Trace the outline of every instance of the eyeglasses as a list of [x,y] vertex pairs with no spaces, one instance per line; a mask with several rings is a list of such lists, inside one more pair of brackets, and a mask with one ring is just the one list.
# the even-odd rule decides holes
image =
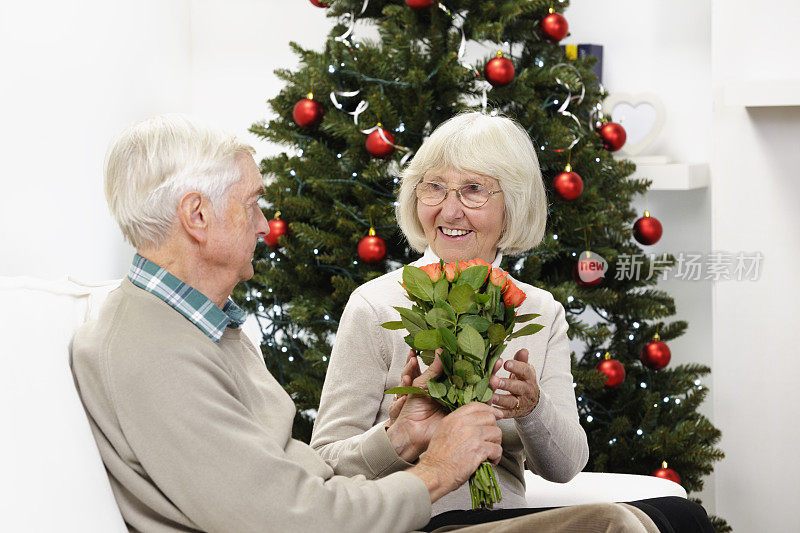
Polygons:
[[441,204],[446,198],[450,191],[456,191],[456,195],[464,206],[468,208],[477,208],[481,207],[488,202],[492,195],[502,192],[502,190],[492,191],[482,185],[475,183],[463,185],[459,187],[447,187],[440,183],[422,181],[415,186],[416,197],[419,201],[428,206],[435,206]]

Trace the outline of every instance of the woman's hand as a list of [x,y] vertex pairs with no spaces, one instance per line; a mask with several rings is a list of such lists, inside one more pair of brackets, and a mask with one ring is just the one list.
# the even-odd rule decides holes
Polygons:
[[527,416],[535,408],[539,401],[540,391],[537,381],[535,369],[528,363],[529,353],[527,349],[522,349],[517,352],[512,360],[507,361],[504,366],[510,374],[509,378],[499,378],[494,374],[490,380],[490,386],[496,391],[500,389],[510,394],[499,394],[495,393],[492,397],[492,403],[502,411],[504,418],[515,418]]
[[[387,425],[387,434],[398,455],[408,462],[414,462],[427,448],[431,438],[436,431],[442,419],[446,414],[434,399],[426,395],[400,395],[396,396],[389,408],[389,421]],[[411,349],[401,375],[400,386],[414,386],[426,389],[428,380],[439,375],[443,370],[442,364],[437,354],[435,360],[425,372],[421,374],[415,352]]]

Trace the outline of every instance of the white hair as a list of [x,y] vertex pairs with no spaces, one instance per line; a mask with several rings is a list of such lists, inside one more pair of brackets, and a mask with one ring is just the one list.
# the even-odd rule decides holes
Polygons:
[[256,153],[252,147],[239,141],[232,135],[180,114],[167,114],[148,118],[125,129],[111,142],[106,157],[104,173],[104,186],[107,203],[126,240],[138,249],[157,247],[168,237],[176,218],[179,201],[187,192],[196,191],[208,197],[216,209],[224,207],[227,189],[242,177],[237,160],[240,155]]
[[538,245],[544,236],[547,214],[546,194],[535,149],[526,131],[514,120],[501,116],[492,116],[478,112],[469,112],[457,115],[441,124],[424,142],[410,163],[401,173],[402,178],[396,211],[398,223],[413,249],[422,253],[428,244],[417,214],[415,187],[429,171],[449,169],[477,174],[497,179],[504,194],[505,207],[504,226],[497,246],[502,253],[510,255],[520,254]]

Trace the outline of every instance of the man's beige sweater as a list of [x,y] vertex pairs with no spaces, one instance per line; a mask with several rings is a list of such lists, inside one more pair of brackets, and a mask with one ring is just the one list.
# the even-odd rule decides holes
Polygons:
[[431,509],[429,494],[423,482],[412,474],[396,471],[405,465],[395,453],[384,432],[376,432],[362,447],[362,458],[376,471],[393,473],[376,481],[339,476],[311,447],[290,437],[296,408],[291,399],[266,369],[260,354],[240,330],[228,328],[218,344],[160,299],[125,280],[105,303],[97,320],[84,325],[74,337],[71,362],[76,382],[122,515],[131,530],[148,532],[199,531],[230,532],[273,531],[374,532],[409,531],[427,523]]

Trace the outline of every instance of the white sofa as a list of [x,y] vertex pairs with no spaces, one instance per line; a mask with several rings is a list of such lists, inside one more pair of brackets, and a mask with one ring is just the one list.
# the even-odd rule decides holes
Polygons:
[[[22,277],[0,278],[0,322],[4,344],[0,377],[0,410],[4,437],[0,441],[0,484],[0,531],[44,531],[113,533],[126,531],[75,387],[68,363],[68,345],[75,331],[81,324],[95,316],[100,304],[119,281],[87,284],[68,279],[48,281]],[[680,485],[656,477],[583,472],[568,484],[550,483],[526,471],[527,498],[530,505],[536,507],[561,506],[595,502],[624,501],[670,495],[686,497],[686,493]]]

